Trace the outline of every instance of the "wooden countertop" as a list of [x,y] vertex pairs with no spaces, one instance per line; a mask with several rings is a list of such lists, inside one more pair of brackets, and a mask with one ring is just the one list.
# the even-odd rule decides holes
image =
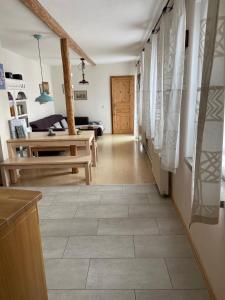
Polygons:
[[42,197],[42,193],[37,191],[25,190],[12,189],[0,188],[0,230],[4,228],[3,227],[7,226],[13,222],[28,209],[35,203],[41,199]]

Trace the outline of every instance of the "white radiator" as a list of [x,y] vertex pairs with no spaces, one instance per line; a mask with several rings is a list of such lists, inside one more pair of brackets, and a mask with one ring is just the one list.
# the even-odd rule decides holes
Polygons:
[[160,193],[162,195],[168,195],[169,193],[169,174],[168,172],[161,169],[161,161],[160,163],[161,158],[160,158],[159,154],[154,151],[154,147],[152,141],[148,139],[148,141],[142,134],[142,142],[145,149],[151,161],[152,166],[152,170],[153,174],[154,177]]

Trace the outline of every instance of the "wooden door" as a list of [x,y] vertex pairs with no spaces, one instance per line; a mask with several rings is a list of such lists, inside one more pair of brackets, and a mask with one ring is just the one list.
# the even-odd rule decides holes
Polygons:
[[112,122],[113,134],[133,134],[134,128],[134,76],[112,76],[111,79],[111,92],[112,114]]

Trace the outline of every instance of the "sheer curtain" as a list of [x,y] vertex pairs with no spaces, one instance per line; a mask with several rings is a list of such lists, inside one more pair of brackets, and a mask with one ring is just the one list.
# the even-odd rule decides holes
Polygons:
[[159,152],[161,151],[162,147],[163,129],[164,125],[163,106],[163,79],[164,57],[164,40],[166,33],[166,28],[164,22],[164,17],[163,17],[160,24],[160,31],[156,34],[157,38],[157,88],[155,106],[155,134],[153,142],[154,146],[154,149]]
[[151,44],[149,43],[147,43],[145,47],[144,56],[144,69],[143,88],[143,96],[142,115],[142,127],[145,133],[147,139],[151,137],[150,130],[150,79],[151,59]]
[[[225,98],[224,93],[225,45],[225,0],[202,0],[201,2],[203,15],[201,21],[201,30],[199,54],[199,84],[197,104],[197,118],[196,141],[194,157],[193,180],[193,200],[191,222],[199,222],[209,224],[217,224],[219,216],[221,175],[223,134],[224,108],[224,102]],[[217,15],[221,12],[220,16]]]
[[170,14],[165,15],[163,24],[165,28],[169,28],[168,37],[164,37],[164,63],[163,86],[163,112],[164,120],[161,157],[161,164],[163,169],[174,172],[178,166],[179,158],[179,140],[180,116],[184,72],[185,50],[186,19],[185,0],[175,0],[173,9]]
[[157,35],[153,35],[151,41],[151,54],[150,73],[150,136],[153,140],[155,136],[155,121],[156,107],[157,87]]

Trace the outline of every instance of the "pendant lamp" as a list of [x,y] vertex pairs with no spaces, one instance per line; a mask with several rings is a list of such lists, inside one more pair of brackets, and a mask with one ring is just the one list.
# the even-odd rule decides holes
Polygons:
[[89,83],[89,82],[85,80],[85,75],[84,71],[85,69],[85,65],[84,58],[81,58],[81,62],[82,76],[83,79],[79,82],[79,84],[86,85],[90,84]]
[[42,37],[41,35],[37,34],[36,33],[33,37],[37,40],[38,44],[38,50],[40,66],[41,74],[42,83],[41,81],[42,89],[42,91],[39,96],[34,100],[38,102],[41,104],[43,104],[53,101],[53,98],[50,96],[45,92],[44,93],[43,80],[43,73],[42,62],[41,57],[40,46],[39,42]]

